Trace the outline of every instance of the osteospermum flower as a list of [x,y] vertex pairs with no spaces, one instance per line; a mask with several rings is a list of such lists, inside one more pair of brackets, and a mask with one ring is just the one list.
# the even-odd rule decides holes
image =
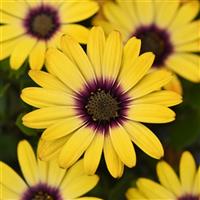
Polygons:
[[181,157],[179,169],[180,178],[178,178],[176,174],[169,164],[164,161],[160,161],[157,165],[157,173],[160,183],[160,184],[153,181],[145,178],[141,178],[136,182],[137,188],[131,188],[127,191],[126,196],[128,200],[149,199],[159,199],[182,200],[200,200],[200,166],[196,169],[195,161],[193,157],[190,152],[185,151]]
[[[122,34],[124,41],[127,41],[130,37],[135,36],[141,39],[142,43],[141,49],[141,53],[149,51],[153,52],[155,54],[155,58],[153,66],[157,68],[164,68],[173,71],[184,78],[193,82],[200,82],[200,77],[198,71],[200,67],[200,56],[193,53],[200,52],[200,35],[199,30],[200,24],[199,20],[192,21],[199,11],[199,1],[193,0],[183,4],[178,0],[170,1],[159,1],[153,0],[139,1],[141,0],[123,1],[119,0],[116,2],[108,2],[103,5],[103,14],[104,18],[100,19],[99,18],[94,20],[94,24],[101,25],[107,33],[114,29],[119,30]],[[179,80],[175,76],[170,85],[168,83],[167,88],[172,89],[180,93],[182,89]]]
[[50,0],[40,1],[42,0],[22,0],[20,1],[15,0],[11,1],[1,1],[0,10],[0,24],[1,22],[0,31],[1,35],[0,42],[0,58],[1,60],[11,55],[10,64],[13,69],[18,69],[23,63],[28,56],[31,69],[40,69],[43,65],[47,47],[55,47],[59,46],[61,34],[66,33],[73,35],[79,42],[84,43],[87,41],[88,33],[89,33],[88,29],[81,25],[75,24],[95,14],[98,9],[98,3],[88,0],[81,1],[77,0],[72,1]]
[[55,160],[48,162],[41,161],[35,157],[34,153],[29,143],[24,140],[19,143],[18,148],[18,158],[20,166],[24,179],[19,176],[14,170],[4,163],[0,161],[0,172],[1,180],[0,178],[1,198],[3,200],[69,200],[100,200],[99,198],[87,197],[79,197],[86,193],[94,187],[97,183],[99,179],[96,175],[91,176],[87,176],[84,172],[83,167],[83,161],[81,160],[68,170],[66,170],[59,168]]
[[67,168],[74,164],[81,156],[84,152],[84,166],[87,173],[94,174],[99,164],[101,156],[103,150],[106,163],[109,171],[115,177],[122,176],[124,164],[129,167],[133,167],[136,163],[136,158],[134,149],[131,140],[150,156],[158,159],[163,156],[163,149],[161,144],[154,134],[140,122],[157,123],[166,123],[174,120],[176,114],[167,107],[181,103],[181,97],[173,92],[161,90],[159,89],[171,79],[171,74],[162,70],[146,74],[153,62],[155,56],[151,53],[145,53],[139,56],[140,46],[140,40],[132,37],[123,48],[121,36],[119,32],[113,31],[106,40],[102,28],[97,27],[91,29],[87,45],[87,55],[83,50],[79,44],[71,37],[67,35],[62,37],[61,44],[62,52],[56,49],[49,49],[46,56],[46,66],[49,72],[30,71],[29,75],[40,87],[25,88],[22,92],[21,97],[26,103],[39,108],[23,117],[23,124],[29,127],[41,129],[42,128],[46,129],[43,133],[39,148],[39,156],[43,159],[47,159],[59,152],[59,166]]

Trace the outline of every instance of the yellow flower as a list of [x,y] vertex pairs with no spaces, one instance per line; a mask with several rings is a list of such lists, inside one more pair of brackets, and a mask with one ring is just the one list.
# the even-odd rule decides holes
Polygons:
[[94,187],[97,183],[99,179],[97,175],[89,176],[84,174],[83,165],[83,160],[81,160],[68,170],[66,170],[59,168],[55,160],[48,162],[41,161],[35,157],[34,153],[29,143],[25,140],[18,143],[18,158],[21,170],[23,174],[25,181],[10,167],[4,163],[0,161],[0,186],[1,190],[0,195],[2,200],[6,200],[10,199],[15,200],[37,200],[35,199],[42,200],[65,200],[69,199],[84,200],[98,200],[98,198],[89,197],[77,198],[86,193]]
[[31,69],[41,69],[44,62],[46,49],[49,47],[59,47],[60,41],[60,36],[64,33],[70,34],[82,43],[86,43],[89,31],[83,25],[74,24],[88,18],[97,12],[98,8],[98,4],[89,0],[80,1],[80,0],[75,1],[47,0],[43,1],[39,0],[21,0],[20,2],[16,0],[10,1],[4,0],[6,1],[1,1],[0,10],[0,24],[1,22],[0,31],[1,36],[0,41],[0,47],[1,51],[0,58],[1,60],[11,55],[10,62],[11,68],[18,69],[23,63],[28,56]]
[[[119,30],[122,34],[124,41],[127,41],[130,37],[135,36],[142,40],[141,54],[148,51],[152,52],[156,55],[153,66],[157,68],[165,68],[174,72],[188,80],[195,82],[200,82],[200,77],[198,73],[200,66],[200,56],[193,53],[200,52],[200,20],[192,21],[199,11],[199,1],[194,0],[183,4],[178,0],[170,1],[160,1],[150,0],[142,1],[138,0],[132,1],[124,1],[118,0],[117,3],[109,2],[103,5],[103,11],[104,19],[95,19],[93,24],[101,25],[107,33],[114,29]],[[181,89],[178,79],[177,81],[172,83],[170,87],[180,91]]]
[[76,162],[84,152],[84,165],[85,169],[88,174],[94,174],[98,166],[103,151],[108,170],[115,177],[120,177],[123,172],[123,168],[124,164],[129,167],[135,166],[136,160],[135,152],[131,140],[150,156],[158,159],[163,156],[163,149],[161,144],[154,134],[140,122],[155,123],[166,123],[175,120],[175,113],[167,107],[181,103],[181,97],[175,93],[170,91],[160,90],[162,86],[171,80],[171,74],[163,70],[159,70],[155,72],[147,73],[152,64],[155,56],[150,52],[139,55],[141,41],[135,38],[131,38],[123,48],[122,40],[119,32],[113,31],[106,39],[103,30],[99,27],[95,27],[91,29],[87,45],[87,54],[73,38],[67,35],[63,36],[61,40],[61,48],[62,52],[56,49],[49,49],[46,56],[46,66],[49,72],[35,71],[30,71],[29,75],[40,87],[34,87],[26,88],[22,91],[21,98],[27,103],[39,109],[27,114],[23,118],[23,124],[29,127],[40,129],[46,129],[42,135],[39,150],[39,156],[43,159],[47,159],[59,152],[59,165],[64,168],[68,168]]
[[181,157],[179,169],[180,179],[179,179],[174,171],[169,164],[164,161],[160,161],[157,165],[157,173],[159,180],[161,184],[155,182],[151,180],[144,178],[139,178],[137,182],[136,181],[137,188],[131,188],[127,191],[126,196],[128,200],[144,199],[159,200],[163,199],[172,200],[200,200],[200,166],[196,169],[195,161],[193,157],[189,151],[185,151]]

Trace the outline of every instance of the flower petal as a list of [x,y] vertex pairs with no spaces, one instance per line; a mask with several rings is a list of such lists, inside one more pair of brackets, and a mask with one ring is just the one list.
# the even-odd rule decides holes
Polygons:
[[[198,73],[199,72],[200,64],[199,66],[200,61],[200,57],[195,55],[192,55],[181,53],[176,53],[168,58],[166,62],[167,67],[181,76],[193,82],[198,82],[200,81]],[[195,58],[195,63],[194,61],[190,59],[190,55],[191,56]],[[187,56],[189,55],[189,57]]]
[[140,123],[134,122],[129,120],[124,123],[124,126],[126,130],[130,136],[131,140],[142,150],[147,154],[152,157],[156,159],[160,159],[164,154],[164,151],[162,145],[157,137],[155,136],[153,132],[152,132],[146,127]]
[[[17,194],[21,194],[23,192],[27,189],[27,186],[21,177],[11,168],[6,164],[0,161],[0,176],[1,174],[0,182],[0,186],[4,186],[4,187],[12,192]],[[12,186],[15,185],[15,187]]]
[[175,197],[173,193],[169,191],[159,184],[155,182],[145,178],[139,178],[137,182],[136,183],[140,191],[146,196],[151,199],[175,199]]
[[157,25],[158,23],[159,27],[167,27],[170,23],[174,17],[180,4],[179,0],[175,1],[173,1],[169,3],[168,1],[159,1],[159,6],[156,6],[156,12],[155,21]]
[[190,42],[178,45],[175,46],[175,51],[178,52],[199,52],[200,50],[200,39],[197,39],[197,40]]
[[46,58],[46,65],[49,70],[63,82],[70,88],[75,91],[83,87],[84,80],[79,70],[75,64],[66,56],[61,52],[59,50],[55,49],[52,48],[47,51]]
[[47,89],[62,91],[69,92],[69,89],[56,77],[49,73],[43,71],[31,70],[29,71],[29,75],[34,82],[35,82],[40,86]]
[[127,65],[127,67],[121,69],[123,70],[120,72],[119,79],[120,82],[123,87],[124,91],[125,92],[129,90],[135,86],[139,81],[145,75],[152,65],[154,60],[155,55],[154,57],[153,53],[145,53],[135,59],[135,62],[131,65]]
[[88,82],[94,79],[95,75],[93,69],[93,68],[86,54],[82,48],[78,43],[78,42],[73,39],[73,38],[68,35],[66,35],[62,37],[61,42],[61,46],[63,50],[63,52],[70,58],[72,62],[76,64],[76,65],[87,82]]
[[95,135],[95,133],[93,129],[89,127],[85,127],[85,126],[75,132],[72,136],[67,142],[62,149],[59,156],[59,165],[64,168],[68,168],[74,164],[80,157],[88,147],[92,141]]
[[101,159],[101,157],[104,141],[104,134],[96,132],[96,134],[93,140],[90,145],[87,149],[84,155],[84,168],[86,173],[90,175],[96,174],[95,173],[96,171],[98,166]]
[[[17,70],[24,62],[28,56],[32,49],[35,45],[37,41],[33,38],[25,36],[23,36],[19,42],[18,42],[13,50],[12,55],[11,53],[10,64],[11,68]],[[15,31],[14,29],[13,31]]]
[[74,105],[73,98],[72,96],[66,93],[61,91],[57,91],[43,88],[31,87],[30,87],[22,90],[22,92],[21,97],[23,101],[35,107],[42,108],[40,107],[58,106],[65,106]]
[[180,178],[182,187],[182,191],[186,192],[184,193],[190,193],[193,188],[193,184],[195,179],[196,167],[195,161],[191,153],[187,151],[185,151],[182,155],[181,157],[179,169],[180,171]]
[[59,11],[62,23],[71,23],[81,21],[88,18],[97,12],[98,8],[98,4],[95,2],[87,0],[82,1],[84,2],[78,1],[68,1],[63,3],[60,8]]
[[136,165],[136,157],[134,148],[132,143],[129,137],[129,136],[124,128],[120,125],[119,125],[116,127],[110,128],[110,135],[113,146],[120,159],[123,163],[129,167],[132,167]]
[[[117,77],[121,66],[122,56],[122,42],[121,37],[119,32],[115,31],[114,31],[110,33],[106,41],[104,53],[103,58],[103,62],[102,67],[103,65],[102,72],[103,78],[114,81],[116,77]],[[116,48],[113,48],[114,47]]]
[[129,96],[134,98],[135,99],[148,94],[154,91],[159,90],[160,90],[162,86],[166,85],[172,78],[172,77],[171,73],[165,70],[157,70],[147,74],[134,88],[127,92]]
[[176,196],[180,196],[182,191],[181,190],[181,185],[179,180],[176,174],[169,164],[168,164],[164,161],[160,161],[157,165],[157,172],[159,180],[164,187],[170,191],[172,191]]
[[161,90],[162,91],[157,91],[146,95],[140,98],[134,100],[134,105],[137,104],[154,104],[166,106],[168,107],[176,105],[181,103],[182,101],[182,97],[178,94],[175,92],[171,91]]
[[84,123],[79,117],[75,116],[71,117],[69,117],[65,119],[61,120],[60,120],[56,123],[55,123],[50,126],[44,131],[42,135],[42,139],[47,140],[54,140],[62,137],[67,135],[71,133],[77,129],[79,129]]
[[30,65],[31,69],[38,70],[40,70],[42,67],[44,63],[45,58],[46,46],[45,42],[41,41],[43,42],[38,41],[37,43],[30,53],[29,60]]
[[97,78],[101,77],[102,71],[103,54],[105,45],[105,37],[103,29],[100,27],[93,27],[90,31],[90,32],[87,45],[87,53],[90,60],[92,64]]
[[87,43],[89,32],[89,30],[85,27],[81,25],[75,24],[68,24],[64,25],[63,23],[62,28],[62,32],[71,36],[73,36],[73,38],[75,38],[78,42],[86,44],[84,43]]
[[35,110],[25,115],[22,120],[24,125],[32,128],[36,128],[40,129],[49,127],[50,125],[54,124],[60,120],[65,119],[69,117],[71,117],[75,115],[75,111],[72,107],[64,106],[57,106],[53,107],[48,107]]
[[139,193],[141,192],[135,188],[131,188],[127,190],[129,191],[126,192],[126,196],[128,200],[135,200],[144,199],[146,198],[142,195],[144,194]]
[[35,155],[32,148],[29,143],[25,140],[23,140],[18,144],[18,148],[17,150],[18,154],[18,158],[22,173],[23,173],[25,179],[29,185],[34,185],[38,183],[39,183],[40,179],[39,177],[38,168]]
[[124,169],[124,165],[123,164],[119,158],[112,144],[111,139],[109,135],[107,135],[105,136],[104,145],[104,155],[108,171],[109,171],[111,175],[115,178],[121,177],[123,173]]
[[164,106],[151,104],[142,104],[134,105],[134,104],[130,106],[127,112],[127,117],[132,120],[139,121],[137,122],[154,123],[166,123],[175,120],[175,113],[170,109]]

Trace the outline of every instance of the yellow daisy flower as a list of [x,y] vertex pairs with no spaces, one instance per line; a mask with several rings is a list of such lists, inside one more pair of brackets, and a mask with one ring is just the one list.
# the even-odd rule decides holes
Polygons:
[[163,199],[172,200],[200,200],[200,166],[196,169],[195,161],[193,157],[189,151],[185,151],[181,157],[179,169],[180,179],[179,179],[174,171],[169,164],[164,161],[160,161],[157,165],[157,173],[159,180],[161,184],[155,182],[151,180],[144,178],[139,178],[137,182],[136,181],[137,188],[131,188],[127,191],[126,196],[128,200],[144,199],[159,200]]
[[[119,0],[115,3],[113,2],[109,2],[103,5],[103,11],[104,19],[95,19],[93,24],[101,25],[107,33],[114,29],[119,30],[122,34],[124,41],[127,41],[130,37],[135,36],[142,40],[141,54],[148,51],[152,52],[156,55],[153,66],[157,68],[165,68],[174,72],[188,80],[195,82],[200,82],[200,77],[198,73],[200,66],[200,56],[193,53],[196,52],[200,52],[200,20],[192,21],[199,11],[199,1],[194,0],[183,4],[178,0],[170,1],[158,1],[154,0],[138,1],[140,0],[124,1]],[[180,93],[179,81],[175,78],[170,86],[171,87],[175,87]]]
[[23,174],[25,181],[10,167],[4,163],[0,161],[0,187],[1,189],[0,196],[2,200],[55,200],[95,200],[100,200],[99,198],[89,197],[79,197],[86,193],[94,187],[97,183],[99,179],[97,175],[89,176],[83,173],[83,160],[81,160],[68,170],[66,170],[59,168],[56,161],[52,161],[48,162],[41,161],[35,157],[34,153],[29,143],[25,140],[18,143],[18,158],[21,170]]
[[113,177],[120,177],[123,172],[123,166],[133,167],[136,163],[136,158],[134,149],[131,140],[149,155],[157,159],[163,156],[163,149],[161,144],[154,134],[140,122],[155,123],[166,123],[175,120],[175,113],[167,107],[181,103],[181,97],[177,94],[171,91],[159,90],[162,86],[171,80],[171,74],[163,70],[159,70],[155,72],[147,73],[152,64],[155,56],[150,52],[139,55],[141,41],[135,38],[131,38],[123,48],[122,40],[119,32],[113,31],[106,39],[103,30],[99,27],[95,27],[91,29],[87,45],[87,54],[73,38],[67,35],[63,36],[61,40],[61,46],[62,52],[56,49],[49,49],[46,56],[46,66],[49,72],[35,71],[30,71],[29,75],[40,87],[32,87],[23,89],[21,96],[23,101],[39,109],[27,114],[23,118],[23,124],[29,127],[41,129],[47,129],[43,132],[39,150],[39,156],[43,159],[47,159],[59,152],[59,165],[64,168],[67,168],[74,164],[81,156],[84,152],[84,165],[85,169],[88,174],[94,174],[98,166],[103,151],[106,163],[109,171]]
[[44,62],[46,49],[49,47],[55,47],[59,46],[60,36],[64,33],[70,34],[82,43],[86,43],[89,31],[88,29],[81,25],[74,24],[88,18],[97,12],[98,8],[98,3],[88,0],[81,1],[79,0],[75,1],[47,0],[44,1],[40,0],[21,0],[20,2],[16,0],[10,1],[4,0],[6,1],[1,1],[0,10],[0,24],[1,22],[0,31],[1,36],[0,41],[0,60],[1,60],[11,55],[10,62],[11,68],[18,69],[29,56],[29,62],[31,69],[41,69]]

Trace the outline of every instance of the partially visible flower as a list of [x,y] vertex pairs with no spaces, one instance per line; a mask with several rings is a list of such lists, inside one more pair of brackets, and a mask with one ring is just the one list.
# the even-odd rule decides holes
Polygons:
[[143,123],[166,123],[175,120],[175,113],[167,107],[179,104],[182,100],[180,95],[170,91],[161,90],[161,87],[166,84],[171,80],[171,73],[161,70],[153,72],[148,72],[154,60],[154,56],[151,52],[145,53],[139,56],[141,41],[133,37],[123,46],[120,32],[114,31],[106,38],[101,27],[95,27],[91,29],[87,45],[87,54],[73,38],[67,35],[63,36],[61,42],[61,48],[62,52],[57,49],[49,49],[46,56],[46,66],[49,72],[35,71],[30,71],[29,75],[40,87],[25,88],[22,92],[21,96],[22,100],[38,109],[27,114],[23,118],[23,124],[29,127],[40,129],[45,129],[42,135],[42,139],[39,146],[39,155],[42,159],[46,159],[58,153],[60,166],[66,168],[71,167],[84,153],[84,163],[85,171],[90,174],[94,174],[99,164],[103,151],[108,170],[114,177],[119,177],[123,174],[124,164],[129,167],[135,166],[136,162],[136,157],[134,147],[131,140],[146,153],[152,157],[158,159],[163,156],[163,147],[158,139]]
[[[200,20],[193,20],[199,11],[199,1],[190,1],[182,4],[179,0],[169,1],[162,1],[150,0],[142,1],[138,0],[132,1],[125,1],[117,0],[117,2],[108,2],[103,5],[103,14],[104,18],[94,20],[94,24],[101,25],[107,33],[114,29],[119,30],[122,34],[124,42],[133,36],[140,38],[142,42],[141,53],[150,51],[155,54],[155,58],[153,66],[156,68],[164,68],[173,72],[193,82],[200,82],[200,78],[198,74],[200,66],[200,57],[194,53],[200,52]],[[182,88],[180,87],[180,83],[176,77],[176,81],[171,83],[167,88],[175,88],[181,93]]]
[[86,193],[94,187],[97,183],[99,179],[96,175],[91,176],[87,176],[84,172],[83,167],[83,160],[81,160],[72,167],[70,169],[66,170],[59,168],[55,160],[48,162],[41,161],[35,157],[34,153],[30,145],[27,141],[21,141],[18,146],[18,158],[21,170],[23,174],[24,178],[23,180],[14,170],[4,163],[0,161],[0,177],[1,199],[4,200],[55,200],[95,200],[101,199],[92,197],[86,197],[78,198]]
[[137,182],[136,181],[137,188],[131,188],[127,191],[126,196],[128,200],[148,199],[153,200],[153,199],[186,200],[200,200],[200,166],[196,167],[195,161],[193,157],[190,152],[186,151],[181,155],[179,170],[180,178],[178,178],[176,174],[169,164],[164,161],[160,161],[157,165],[157,173],[160,184],[148,179],[144,178],[139,178]]
[[28,56],[31,69],[39,69],[43,66],[46,49],[49,47],[58,47],[60,43],[60,36],[64,33],[70,34],[82,43],[86,43],[89,31],[82,25],[74,24],[88,18],[97,12],[98,8],[98,3],[88,0],[81,1],[77,0],[72,1],[50,0],[40,1],[42,0],[22,0],[20,1],[14,0],[12,1],[1,1],[0,8],[0,23],[4,25],[0,25],[0,60],[1,60],[11,55],[10,62],[11,68],[18,69],[23,63]]

